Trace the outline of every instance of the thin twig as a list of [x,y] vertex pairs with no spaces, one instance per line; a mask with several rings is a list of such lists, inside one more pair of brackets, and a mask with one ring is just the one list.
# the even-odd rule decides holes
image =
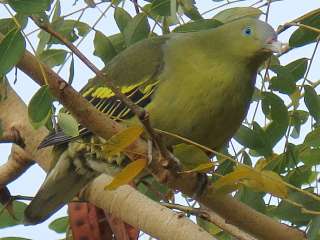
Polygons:
[[213,11],[228,5],[231,4],[243,1],[244,0],[236,0],[234,1],[229,1],[226,3],[222,4],[218,6],[208,10],[202,13],[201,12],[201,16],[202,16]]
[[[296,25],[291,25],[295,23],[295,24],[299,23],[313,15],[319,12],[319,9],[316,9],[303,15],[283,25],[279,26],[278,30],[277,28],[277,33],[279,34],[283,32],[292,26],[298,26]],[[320,29],[315,30],[317,31]]]
[[240,240],[256,240],[255,238],[248,234],[242,231],[238,228],[230,224],[226,223],[226,220],[221,217],[217,214],[211,211],[207,208],[201,207],[202,208],[197,208],[185,206],[178,204],[164,203],[160,204],[164,206],[171,209],[175,209],[183,212],[190,215],[190,214],[195,215],[217,226],[230,234]]
[[[109,4],[106,9],[105,9],[94,23],[92,26],[90,26],[91,29],[95,29],[96,26],[101,20],[109,10],[112,6],[112,4]],[[57,72],[59,74],[65,65],[68,60],[70,59],[71,55],[70,53],[66,58],[63,63],[60,67]],[[88,34],[85,34],[87,35],[83,36],[76,45],[77,49],[80,45],[85,39]],[[80,15],[77,20],[78,21],[80,20],[84,12],[84,10]]]
[[305,74],[302,84],[299,90],[301,92],[302,89],[304,85],[307,80],[310,70],[316,54],[319,44],[320,40],[320,34],[318,38],[315,46],[310,59],[309,62],[308,67]]
[[12,195],[12,200],[20,200],[31,201],[35,198],[34,197],[19,195],[14,195],[13,197]]
[[[320,34],[317,39],[317,41],[311,57],[308,65],[308,69],[307,70],[302,84],[299,91],[301,92],[303,86],[305,82],[306,81],[311,68],[311,66],[314,60],[315,55],[320,43]],[[313,88],[315,88],[320,85],[320,80],[316,81],[312,84],[311,84]],[[293,101],[291,101],[291,103],[287,105],[287,107],[288,109],[294,105]],[[300,98],[304,97],[305,93],[300,93],[300,97],[299,95],[298,99],[302,99]]]
[[140,13],[138,2],[137,0],[131,0],[131,1],[134,5],[134,7],[137,15],[138,14]]
[[267,5],[266,15],[265,22],[268,22],[269,12],[270,14],[270,9],[272,1],[273,0],[268,0]]

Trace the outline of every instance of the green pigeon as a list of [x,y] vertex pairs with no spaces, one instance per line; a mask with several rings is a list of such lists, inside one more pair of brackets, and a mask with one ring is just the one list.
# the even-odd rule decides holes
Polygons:
[[[178,135],[214,149],[218,149],[228,142],[237,130],[246,115],[254,89],[258,69],[274,52],[279,51],[280,45],[275,32],[271,26],[264,22],[253,18],[243,18],[222,25],[212,29],[186,33],[171,33],[160,37],[156,37],[143,40],[129,47],[113,58],[103,70],[130,99],[147,110],[150,116],[151,125],[155,128]],[[74,198],[83,187],[102,172],[112,173],[117,167],[109,169],[108,162],[111,156],[105,156],[99,152],[99,144],[87,144],[91,143],[103,143],[104,140],[83,129],[76,141],[60,132],[51,134],[40,146],[59,145],[55,149],[56,163],[49,172],[42,186],[25,211],[25,224],[36,224],[45,220],[65,204]],[[90,101],[99,109],[116,120],[124,120],[128,123],[137,121],[130,111],[106,86],[103,80],[94,77],[81,92]],[[168,147],[180,143],[179,139],[165,136],[164,140]]]

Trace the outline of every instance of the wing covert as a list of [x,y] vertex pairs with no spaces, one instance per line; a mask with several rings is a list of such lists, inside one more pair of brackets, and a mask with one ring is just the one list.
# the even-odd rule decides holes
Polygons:
[[[118,55],[102,70],[110,77],[126,96],[130,98],[135,103],[142,107],[146,107],[151,102],[152,96],[159,82],[157,77],[163,67],[163,57],[162,46],[168,38],[162,37],[157,38],[147,39],[133,45],[122,52]],[[107,88],[102,80],[96,77],[88,81],[90,82],[79,92],[98,109],[106,114],[115,120],[122,120],[131,118],[133,115],[129,108],[119,100],[109,88]],[[38,148],[48,147],[47,146],[63,144],[76,139],[80,137],[91,133],[86,129],[80,126],[79,136],[75,137],[70,137],[66,135],[60,130],[47,136],[40,144]]]

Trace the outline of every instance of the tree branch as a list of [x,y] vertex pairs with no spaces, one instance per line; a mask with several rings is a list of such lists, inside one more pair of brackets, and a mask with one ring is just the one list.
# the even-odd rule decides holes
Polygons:
[[[17,96],[9,84],[3,82],[0,86],[0,90],[6,90],[6,99],[1,101],[0,102],[0,112],[1,126],[5,131],[1,138],[2,142],[12,142],[17,143],[21,146],[13,145],[10,155],[7,162],[0,166],[0,185],[6,185],[21,175],[34,163],[33,161],[35,154],[39,157],[39,163],[44,167],[48,169],[48,162],[52,159],[45,151],[41,150],[37,151],[37,147],[40,142],[48,133],[44,128],[39,129],[36,133],[30,124],[26,112],[26,106],[22,100]],[[11,107],[14,106],[14,111]]]
[[[113,215],[118,217],[131,225],[136,227],[137,225],[145,232],[160,239],[172,239],[176,240],[195,239],[216,239],[201,228],[186,217],[180,217],[182,216],[170,210],[149,199],[144,195],[138,192],[132,187],[128,185],[121,186],[115,191],[107,191],[108,194],[100,194],[106,192],[104,188],[112,179],[110,176],[102,175],[97,178],[82,192],[81,196]],[[132,208],[139,212],[139,214],[128,214],[128,212],[132,212]],[[145,205],[147,201],[149,205]]]
[[22,148],[26,147],[23,139],[20,134],[18,130],[17,130],[14,126],[9,129],[4,131],[0,137],[0,143],[13,143],[18,145]]
[[4,186],[8,184],[16,179],[24,173],[28,168],[34,164],[30,155],[23,149],[18,146],[12,146],[10,155],[6,163],[0,166],[0,186]]

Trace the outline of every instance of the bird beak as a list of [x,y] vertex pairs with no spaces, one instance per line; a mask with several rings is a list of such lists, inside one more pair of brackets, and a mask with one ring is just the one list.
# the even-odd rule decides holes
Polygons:
[[278,41],[276,36],[275,36],[273,37],[272,37],[268,39],[267,40],[265,44],[264,48],[266,51],[270,51],[274,53],[280,53],[282,52],[283,44],[282,42]]

